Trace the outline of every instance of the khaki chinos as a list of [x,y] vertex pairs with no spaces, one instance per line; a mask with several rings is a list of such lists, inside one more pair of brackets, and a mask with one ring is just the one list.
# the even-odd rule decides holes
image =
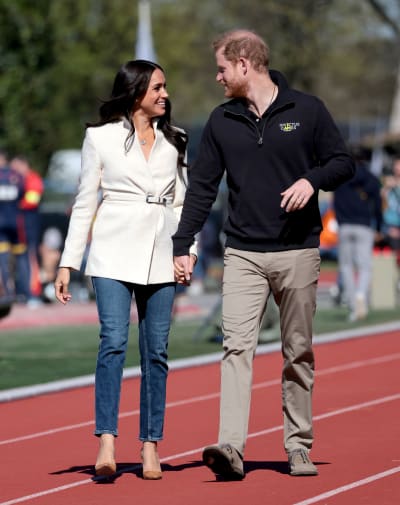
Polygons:
[[300,448],[310,449],[313,441],[312,418],[312,394],[314,374],[314,357],[312,347],[312,323],[316,308],[316,294],[320,265],[320,257],[318,248],[273,252],[256,252],[239,250],[228,247],[225,252],[224,261],[223,292],[223,313],[224,353],[221,365],[221,390],[219,444],[229,443],[243,455],[248,432],[252,379],[253,360],[258,342],[259,332],[268,297],[272,293],[280,311],[280,320],[283,358],[282,387],[282,395],[284,422],[284,447],[287,452]]

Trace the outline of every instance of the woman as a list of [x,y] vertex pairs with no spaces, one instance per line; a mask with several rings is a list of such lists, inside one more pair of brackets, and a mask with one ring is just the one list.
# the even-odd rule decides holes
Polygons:
[[[140,414],[140,429],[139,438],[142,442],[143,479],[160,479],[162,475],[156,443],[163,438],[167,370],[167,349],[172,307],[176,285],[174,279],[171,236],[176,230],[183,202],[186,184],[186,171],[185,158],[187,137],[184,132],[170,125],[170,106],[163,69],[156,63],[140,60],[125,63],[116,75],[110,99],[100,106],[100,120],[87,128],[82,149],[82,168],[80,184],[73,208],[64,249],[55,283],[56,297],[63,305],[72,298],[68,290],[71,269],[80,269],[90,229],[91,243],[85,273],[91,276],[100,320],[100,340],[95,379],[95,400],[96,422],[95,435],[99,437],[99,450],[95,466],[96,475],[112,475],[116,470],[114,442],[118,434],[117,425],[122,373],[128,337],[132,294],[135,296],[139,319],[139,343],[141,363]],[[196,257],[194,248],[191,261],[193,269]],[[100,190],[102,200],[98,206]]]

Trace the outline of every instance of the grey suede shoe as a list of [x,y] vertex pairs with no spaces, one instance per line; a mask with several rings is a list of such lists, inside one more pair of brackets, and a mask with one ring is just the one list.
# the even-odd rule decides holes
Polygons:
[[225,480],[242,480],[245,475],[243,467],[243,459],[239,452],[229,444],[223,444],[216,446],[208,446],[203,451],[203,463],[209,468],[218,476]]
[[318,471],[316,467],[312,462],[309,457],[307,449],[296,449],[288,453],[289,473],[293,476],[313,476],[318,475]]

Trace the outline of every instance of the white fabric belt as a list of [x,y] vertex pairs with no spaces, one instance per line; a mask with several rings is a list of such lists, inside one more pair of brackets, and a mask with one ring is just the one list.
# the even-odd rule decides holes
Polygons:
[[121,194],[113,194],[107,193],[104,197],[104,201],[121,201],[125,202],[134,201],[139,201],[151,204],[168,205],[172,204],[173,199],[172,196],[155,196],[151,194],[144,195],[134,194],[130,194],[128,193],[123,195]]

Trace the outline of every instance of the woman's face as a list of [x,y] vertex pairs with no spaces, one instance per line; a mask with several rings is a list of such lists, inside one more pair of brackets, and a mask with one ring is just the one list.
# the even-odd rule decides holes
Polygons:
[[168,94],[166,90],[165,74],[159,69],[155,69],[151,77],[147,91],[140,103],[140,108],[144,114],[151,118],[164,115],[166,107],[166,99],[168,98]]

